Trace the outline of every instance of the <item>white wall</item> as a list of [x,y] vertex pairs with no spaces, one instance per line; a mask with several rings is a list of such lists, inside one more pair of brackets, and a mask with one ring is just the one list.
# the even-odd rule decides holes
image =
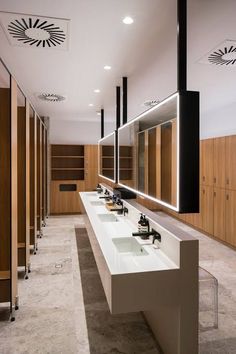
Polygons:
[[217,109],[210,112],[206,112],[202,115],[201,124],[201,138],[203,139],[212,137],[216,137],[232,135],[236,135],[236,102]]
[[[101,132],[100,127],[100,119],[96,122],[88,122],[84,121],[80,122],[76,121],[56,120],[50,120],[50,143],[53,144],[96,144],[98,140],[101,136],[100,135]],[[113,123],[105,123],[105,135],[112,131],[113,131]]]

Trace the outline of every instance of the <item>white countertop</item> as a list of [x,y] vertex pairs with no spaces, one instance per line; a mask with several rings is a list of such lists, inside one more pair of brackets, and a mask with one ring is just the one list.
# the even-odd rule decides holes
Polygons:
[[[178,269],[175,263],[169,258],[165,254],[162,250],[154,248],[150,240],[143,240],[139,237],[134,237],[139,243],[141,248],[145,249],[144,255],[139,255],[130,252],[124,253],[118,252],[116,247],[113,242],[113,238],[131,237],[133,239],[132,232],[137,232],[137,226],[130,220],[128,216],[121,216],[117,215],[117,212],[111,212],[105,207],[105,200],[98,198],[102,195],[95,192],[79,192],[85,209],[95,234],[100,247],[105,259],[110,272],[112,275],[142,272],[159,271],[174,269]],[[114,214],[118,221],[108,221],[104,222],[100,219],[99,214]],[[91,204],[96,201],[100,201],[104,203],[104,205],[98,206]]]

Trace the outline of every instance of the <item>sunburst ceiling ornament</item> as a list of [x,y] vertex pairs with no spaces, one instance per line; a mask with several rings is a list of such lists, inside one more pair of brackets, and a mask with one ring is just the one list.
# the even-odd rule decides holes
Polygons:
[[43,94],[39,94],[38,97],[39,99],[49,102],[60,102],[65,100],[66,98],[67,97],[58,94],[48,93],[41,93]]
[[30,17],[26,18],[21,18],[21,20],[16,19],[16,20],[10,22],[8,26],[8,31],[12,37],[26,44],[27,43],[32,46],[40,47],[48,47],[61,45],[65,40],[65,34],[63,30],[62,30],[52,22],[51,23],[46,20],[41,20],[38,18],[34,19]]

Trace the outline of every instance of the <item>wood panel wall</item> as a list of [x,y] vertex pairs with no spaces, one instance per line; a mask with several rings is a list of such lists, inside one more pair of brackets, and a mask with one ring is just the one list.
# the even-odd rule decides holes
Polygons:
[[34,252],[35,253],[36,253],[37,245],[37,157],[37,122],[35,113],[32,114],[34,115],[30,117],[30,245],[33,246]]
[[0,302],[5,302],[10,301],[11,295],[10,276],[11,278],[11,140],[10,136],[11,132],[11,93],[10,88],[0,88],[0,164],[0,169],[1,173],[0,184],[0,290]]
[[17,135],[18,143],[17,141],[18,151],[17,157],[18,169],[17,173],[18,193],[18,253],[18,266],[26,266],[26,250],[27,246],[26,241],[26,110],[25,106],[20,108],[18,105],[17,112]]
[[18,257],[17,256],[17,231],[18,226],[17,197],[18,194],[17,189],[17,84],[15,80],[11,77],[11,311],[16,306],[18,295],[17,272]]
[[37,117],[37,143],[37,155],[36,153],[37,161],[37,233],[41,235],[41,229],[42,223],[41,225],[42,219],[42,125],[39,118]]

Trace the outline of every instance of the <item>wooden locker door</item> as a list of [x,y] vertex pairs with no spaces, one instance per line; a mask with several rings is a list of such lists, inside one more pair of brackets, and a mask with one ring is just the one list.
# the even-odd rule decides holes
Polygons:
[[219,138],[214,138],[214,142],[213,144],[214,148],[213,161],[213,169],[214,173],[213,180],[214,187],[221,188],[225,188],[225,137],[221,137]]
[[225,221],[226,221],[225,225],[226,229],[226,242],[234,246],[236,246],[236,191],[226,191],[226,216]]
[[229,136],[225,138],[226,142],[226,189],[235,190],[236,190],[236,135],[232,136]]
[[225,211],[226,191],[223,189],[218,188],[214,188],[214,236],[219,239],[225,241]]
[[193,216],[193,225],[198,228],[201,229],[202,229],[202,198],[203,190],[201,189],[205,188],[204,186],[200,186],[199,191],[199,213],[194,213]]
[[95,189],[98,183],[98,146],[96,145],[85,145],[85,190],[87,191],[91,191]]
[[213,234],[214,219],[213,206],[213,187],[209,186],[202,186],[201,191],[201,217],[200,215],[201,229],[209,234]]
[[201,173],[200,184],[205,185],[213,185],[213,139],[205,139],[207,140],[202,140],[200,144],[200,169]]

